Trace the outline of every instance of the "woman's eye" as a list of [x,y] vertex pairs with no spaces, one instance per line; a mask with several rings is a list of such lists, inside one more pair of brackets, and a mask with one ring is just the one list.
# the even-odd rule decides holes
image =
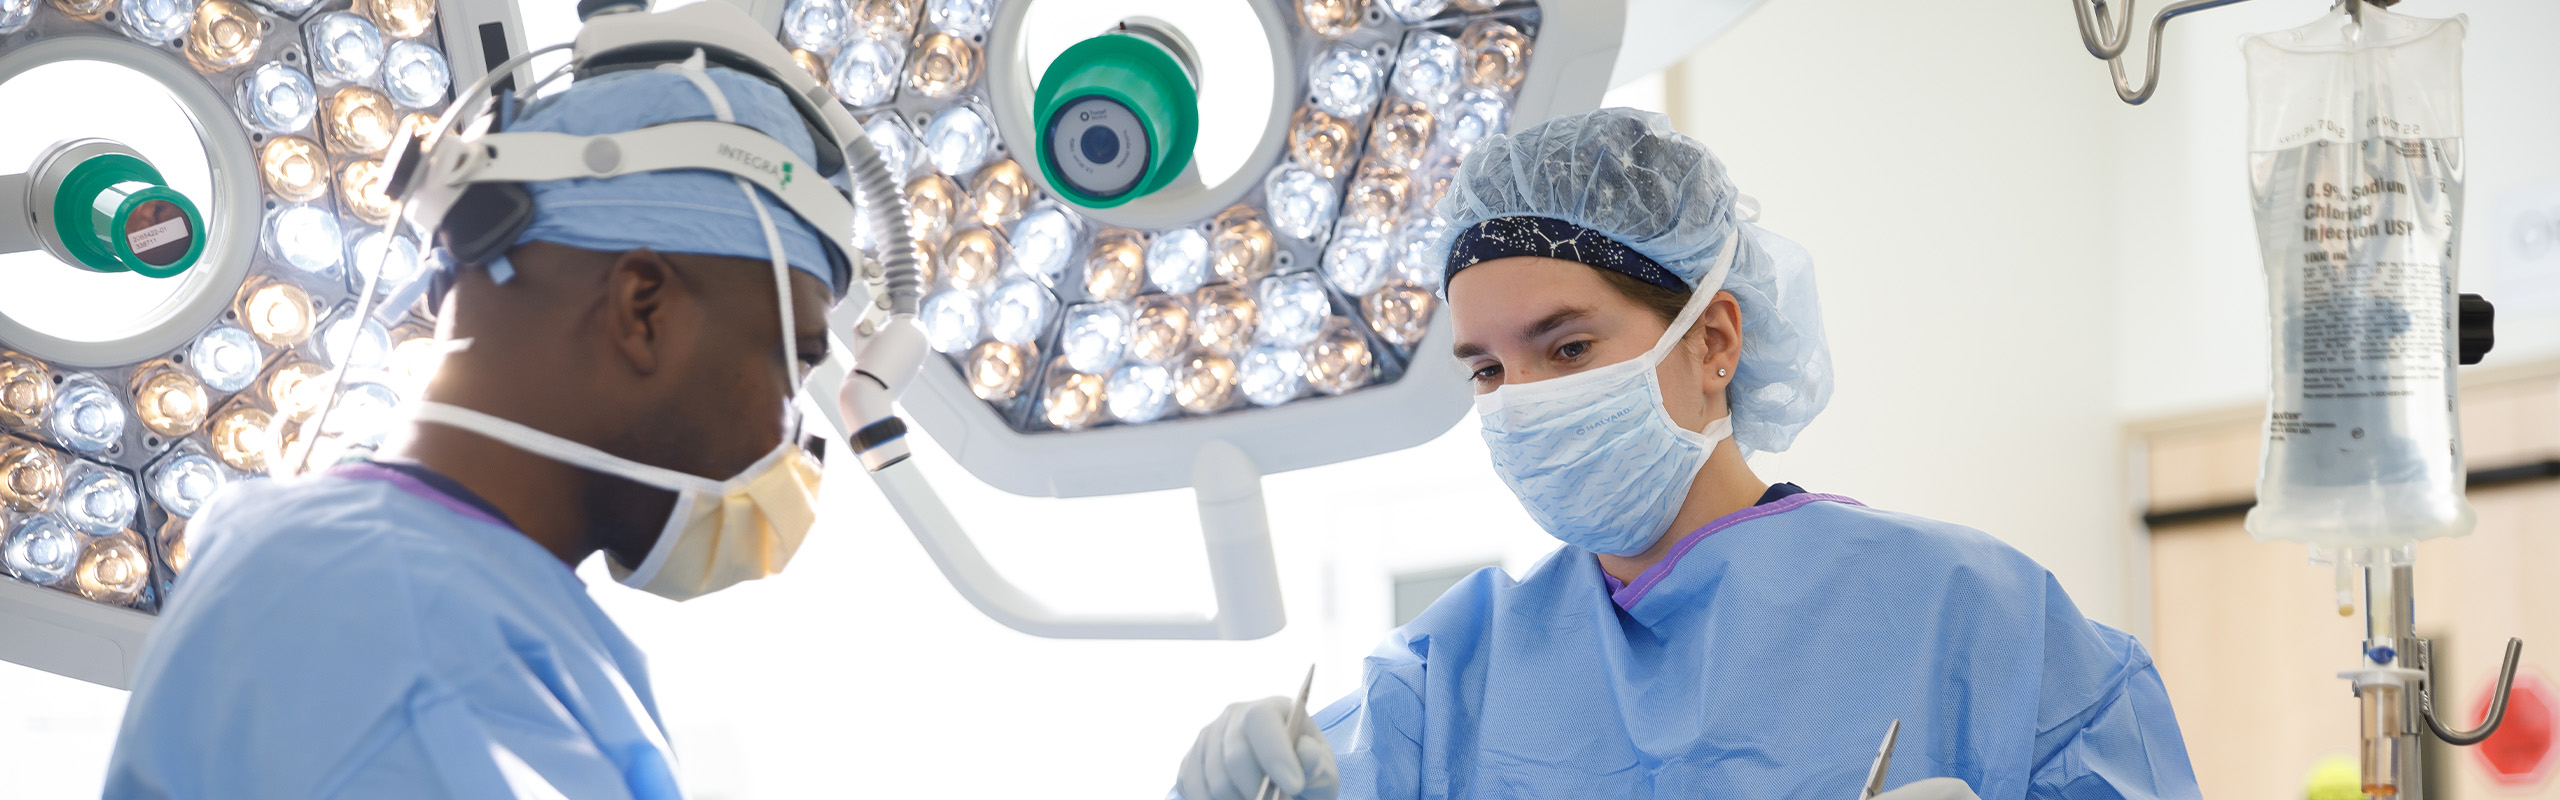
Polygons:
[[1499,380],[1501,373],[1500,365],[1488,365],[1474,371],[1471,375],[1471,380],[1479,383]]
[[1558,359],[1569,360],[1581,357],[1589,350],[1590,343],[1586,341],[1578,341],[1565,344],[1559,347],[1556,352]]

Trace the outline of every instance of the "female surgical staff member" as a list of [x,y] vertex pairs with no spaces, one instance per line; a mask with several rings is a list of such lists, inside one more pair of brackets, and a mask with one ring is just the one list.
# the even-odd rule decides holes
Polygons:
[[2198,790],[2162,683],[2145,651],[2131,636],[2085,619],[2046,569],[1985,533],[1760,480],[1744,460],[1752,450],[1781,451],[1827,402],[1831,378],[1806,251],[1752,224],[1720,162],[1658,114],[1606,108],[1488,140],[1465,160],[1438,210],[1451,227],[1445,292],[1495,470],[1561,547],[1515,582],[1493,568],[1472,574],[1367,657],[1361,689],[1312,715],[1320,734],[1288,735],[1286,697],[1235,704],[1204,730],[1182,763],[1177,790],[1191,800],[1250,797],[1267,774],[1285,795],[1306,798],[1602,798],[1699,797],[1847,799],[1860,789],[1890,721],[1901,720],[1887,796],[2015,798],[2193,798]]

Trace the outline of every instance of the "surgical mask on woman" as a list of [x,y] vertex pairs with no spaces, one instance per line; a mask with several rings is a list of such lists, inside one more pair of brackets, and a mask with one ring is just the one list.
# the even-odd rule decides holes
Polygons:
[[1565,543],[1599,554],[1628,555],[1642,552],[1664,534],[1676,516],[1693,481],[1720,441],[1731,436],[1731,416],[1719,417],[1695,432],[1676,423],[1666,406],[1658,369],[1713,300],[1730,267],[1736,247],[1729,239],[1711,271],[1651,349],[1632,359],[1556,378],[1503,386],[1474,398],[1495,469],[1542,528]]

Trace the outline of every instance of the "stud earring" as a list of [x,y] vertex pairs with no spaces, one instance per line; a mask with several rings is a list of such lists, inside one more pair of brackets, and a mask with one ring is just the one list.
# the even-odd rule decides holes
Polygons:
[[1719,368],[1717,374],[1719,378],[1725,377],[1727,374],[1727,369],[1723,368]]

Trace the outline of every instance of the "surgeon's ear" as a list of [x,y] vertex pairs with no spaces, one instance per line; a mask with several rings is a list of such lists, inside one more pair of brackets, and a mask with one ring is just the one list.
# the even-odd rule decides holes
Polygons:
[[659,368],[670,339],[667,329],[674,315],[670,300],[676,293],[677,276],[671,264],[663,256],[643,247],[620,253],[607,272],[604,303],[608,326],[617,352],[640,374],[652,374]]
[[1733,374],[1738,368],[1741,339],[1739,330],[1741,321],[1738,300],[1729,292],[1719,291],[1699,317],[1690,334],[1702,357],[1701,387],[1714,405],[1723,406],[1726,388],[1733,379]]

